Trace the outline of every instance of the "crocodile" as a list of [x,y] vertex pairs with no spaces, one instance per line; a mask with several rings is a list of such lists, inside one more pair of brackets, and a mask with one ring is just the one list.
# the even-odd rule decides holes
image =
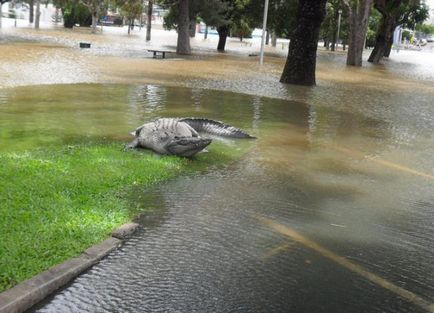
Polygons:
[[242,130],[226,124],[222,122],[201,118],[161,118],[152,122],[146,123],[142,125],[135,130],[131,134],[135,137],[133,141],[125,146],[125,149],[142,148],[148,148],[160,154],[174,155],[186,157],[191,157],[204,149],[212,142],[211,138],[200,137],[199,133],[203,133],[225,137],[236,138],[255,138]]

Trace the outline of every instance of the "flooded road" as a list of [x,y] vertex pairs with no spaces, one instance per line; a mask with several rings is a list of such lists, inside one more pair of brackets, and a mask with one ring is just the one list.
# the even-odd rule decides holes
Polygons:
[[[75,140],[123,140],[130,129],[143,122],[161,116],[198,116],[218,119],[246,130],[259,138],[248,146],[246,156],[223,169],[210,170],[205,174],[181,177],[154,189],[142,191],[137,197],[156,209],[154,214],[141,219],[141,228],[119,249],[39,306],[33,312],[388,312],[434,312],[434,214],[434,92],[431,54],[420,54],[425,61],[417,62],[404,52],[385,65],[356,70],[344,68],[342,56],[324,53],[319,56],[318,87],[312,88],[287,86],[277,83],[283,61],[279,58],[269,58],[266,67],[260,68],[246,56],[214,56],[183,60],[163,60],[158,63],[152,60],[98,55],[65,49],[64,53],[80,55],[79,61],[90,65],[87,72],[66,83],[88,83],[92,81],[106,84],[75,84],[19,87],[11,83],[12,88],[0,88],[0,150],[12,151],[44,145],[63,145]],[[228,147],[237,147],[238,141],[227,141]],[[110,60],[110,68],[101,65]],[[58,58],[59,65],[66,60]]]

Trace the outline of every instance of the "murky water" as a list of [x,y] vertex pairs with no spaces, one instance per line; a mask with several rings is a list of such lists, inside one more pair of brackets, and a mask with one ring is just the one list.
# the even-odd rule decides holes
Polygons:
[[[259,138],[251,144],[251,151],[237,162],[223,169],[196,176],[181,177],[156,189],[143,191],[143,201],[157,208],[156,213],[143,219],[141,229],[120,248],[33,311],[42,312],[434,312],[434,242],[434,94],[432,53],[420,54],[417,62],[409,52],[402,51],[383,66],[345,69],[343,56],[323,54],[319,57],[318,86],[314,88],[288,87],[277,83],[283,60],[270,57],[261,69],[247,57],[216,56],[166,60],[159,62],[136,56],[139,44],[124,52],[117,46],[107,52],[110,42],[98,36],[95,50],[87,52],[59,47],[59,43],[72,47],[80,37],[69,36],[62,42],[53,42],[35,49],[39,55],[30,54],[19,62],[13,56],[27,49],[10,43],[2,46],[10,51],[0,57],[11,61],[0,63],[0,68],[11,77],[0,76],[1,87],[56,83],[98,82],[107,84],[40,85],[0,89],[0,151],[9,151],[37,148],[42,145],[62,145],[78,141],[127,141],[129,131],[144,121],[163,116],[198,116],[218,119],[245,129]],[[53,63],[46,68],[42,58],[52,58]],[[188,88],[171,87],[166,85],[181,85]],[[21,74],[13,74],[18,65]],[[228,141],[228,148],[238,141]]]
[[[3,89],[0,96],[1,150],[9,151],[49,144],[64,144],[76,140],[128,140],[127,132],[143,121],[162,116],[202,116],[218,119],[245,129],[258,137],[247,156],[226,168],[195,177],[182,177],[156,189],[143,191],[143,199],[158,209],[154,215],[143,219],[141,229],[118,250],[35,310],[39,312],[285,312],[425,312],[424,308],[348,269],[309,246],[275,232],[257,217],[263,216],[297,231],[322,246],[430,303],[434,303],[433,250],[434,222],[432,212],[434,208],[433,144],[434,116],[433,108],[423,101],[423,96],[409,109],[405,95],[397,96],[391,107],[367,104],[352,113],[344,105],[338,109],[299,102],[200,89],[178,88],[153,85],[59,85]],[[384,98],[383,91],[377,91],[377,103]],[[314,92],[305,99],[317,96]]]

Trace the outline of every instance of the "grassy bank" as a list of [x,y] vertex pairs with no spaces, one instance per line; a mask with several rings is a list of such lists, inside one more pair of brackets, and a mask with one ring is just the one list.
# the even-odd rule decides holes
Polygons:
[[146,187],[164,181],[182,173],[206,168],[210,165],[221,165],[241,154],[241,150],[228,149],[218,144],[213,144],[210,153],[200,154],[196,160],[165,156],[163,157],[150,153],[138,151],[123,152],[119,143],[105,145],[100,144],[68,146],[54,149],[44,149],[15,153],[0,154],[0,236],[0,291],[7,289],[21,281],[31,277],[48,268],[78,254],[91,245],[105,239],[115,227],[128,221],[143,208],[128,199],[127,195],[132,186]]

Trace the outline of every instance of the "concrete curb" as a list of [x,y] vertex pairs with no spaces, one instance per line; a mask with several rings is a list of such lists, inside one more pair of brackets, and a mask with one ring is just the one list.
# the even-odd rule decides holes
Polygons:
[[121,226],[112,233],[112,236],[100,243],[90,247],[77,257],[72,258],[41,273],[32,278],[20,283],[12,288],[0,293],[0,313],[20,313],[27,310],[44,299],[58,289],[65,285],[84,271],[88,269],[95,264],[112,251],[120,246],[124,238],[133,233],[140,224],[134,223],[128,223]]

